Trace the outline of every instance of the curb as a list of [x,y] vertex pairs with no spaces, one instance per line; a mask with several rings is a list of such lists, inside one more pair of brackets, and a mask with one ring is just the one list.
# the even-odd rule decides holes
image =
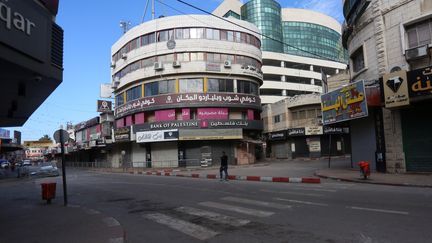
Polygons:
[[403,183],[395,183],[379,182],[368,180],[350,179],[342,178],[331,176],[322,175],[317,173],[315,173],[315,175],[321,178],[328,179],[336,180],[340,181],[357,183],[370,184],[380,185],[395,186],[413,187],[428,188],[432,188],[432,185],[419,185]]
[[[316,184],[321,183],[320,178],[302,178],[280,177],[257,176],[247,176],[233,175],[229,175],[228,180],[254,181],[265,182],[271,182],[294,183],[311,183]],[[194,173],[190,174],[180,174],[172,172],[149,171],[145,173],[133,173],[138,174],[158,176],[162,176],[183,177],[197,178],[206,179],[218,179],[217,174],[202,174],[202,175]]]
[[71,205],[71,204],[66,207],[77,208],[81,208],[86,214],[99,217],[99,219],[105,226],[111,230],[112,234],[108,241],[110,243],[123,243],[127,242],[126,239],[126,232],[123,228],[119,221],[112,217],[108,216],[97,210],[96,210],[79,205]]

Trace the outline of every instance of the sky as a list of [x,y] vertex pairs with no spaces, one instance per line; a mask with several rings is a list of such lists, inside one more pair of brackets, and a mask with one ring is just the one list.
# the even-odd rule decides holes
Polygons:
[[[78,0],[60,0],[59,10],[56,21],[64,30],[64,53],[63,62],[64,66],[63,81],[58,87],[32,115],[22,127],[4,128],[11,131],[16,130],[22,132],[22,141],[37,140],[46,134],[53,138],[53,133],[68,122],[75,124],[98,116],[96,109],[96,103],[99,98],[100,90],[100,84],[111,82],[110,64],[111,60],[111,46],[122,36],[122,31],[119,25],[120,21],[131,21],[131,28],[141,23],[143,16],[145,21],[151,20],[151,9],[150,4],[144,16],[145,7],[147,0],[124,0],[118,1],[112,0],[100,1]],[[318,11],[333,17],[341,23],[343,22],[342,7],[342,0],[278,0],[282,7],[301,8]],[[175,0],[155,0],[155,16],[169,16],[183,14],[204,14]],[[210,12],[214,10],[223,0],[182,0],[188,3]]]

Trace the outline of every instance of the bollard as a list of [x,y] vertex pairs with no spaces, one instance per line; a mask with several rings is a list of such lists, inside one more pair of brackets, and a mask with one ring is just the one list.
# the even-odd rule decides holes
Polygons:
[[51,204],[51,200],[55,198],[56,192],[56,183],[41,183],[42,194],[42,198],[43,200],[47,200],[47,204]]

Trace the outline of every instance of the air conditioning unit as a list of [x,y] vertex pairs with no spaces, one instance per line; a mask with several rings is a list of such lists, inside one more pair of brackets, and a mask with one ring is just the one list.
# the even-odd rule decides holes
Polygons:
[[115,63],[111,63],[110,66],[111,68],[115,68],[116,66],[116,64]]
[[182,66],[181,65],[180,61],[174,61],[172,64],[172,65],[174,68],[178,68]]
[[423,45],[425,46],[416,47],[418,48],[409,49],[405,51],[405,57],[407,61],[409,61],[419,59],[425,57],[429,55],[428,46],[429,45]]
[[154,70],[159,71],[165,69],[163,67],[163,63],[161,62],[155,62],[154,65]]
[[122,53],[121,57],[122,59],[126,59],[127,58],[127,54],[126,53]]
[[226,60],[224,63],[224,67],[227,68],[231,68],[231,60]]
[[120,81],[114,81],[112,85],[113,90],[114,89],[117,89],[120,84]]

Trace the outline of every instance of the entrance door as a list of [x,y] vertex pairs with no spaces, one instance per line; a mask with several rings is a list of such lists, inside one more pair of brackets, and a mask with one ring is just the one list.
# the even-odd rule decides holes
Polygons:
[[430,104],[417,104],[413,108],[402,110],[401,112],[403,136],[403,143],[406,161],[406,167],[407,171],[416,172],[432,172],[432,151],[431,147],[432,143],[432,129],[428,129],[431,125]]

